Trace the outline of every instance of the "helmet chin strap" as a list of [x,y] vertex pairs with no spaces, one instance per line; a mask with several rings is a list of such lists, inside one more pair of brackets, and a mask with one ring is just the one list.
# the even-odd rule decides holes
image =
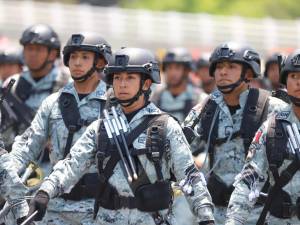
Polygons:
[[93,66],[91,67],[87,73],[79,77],[75,77],[71,75],[72,79],[77,82],[81,83],[85,81],[93,75],[95,71],[100,72],[102,72],[104,68],[102,68],[98,69],[96,66],[97,61],[99,57],[97,56],[96,55],[93,63]]
[[289,97],[291,101],[295,106],[300,107],[300,98],[297,98],[293,96],[289,95]]
[[247,68],[243,65],[241,75],[240,74],[240,79],[236,82],[232,84],[228,85],[221,85],[223,86],[217,85],[217,87],[223,94],[228,94],[234,91],[242,82],[246,81],[245,77],[246,71]]
[[116,98],[117,102],[122,106],[124,107],[128,107],[130,106],[139,99],[139,97],[145,93],[146,92],[148,91],[144,91],[142,88],[144,84],[144,78],[142,77],[140,81],[140,84],[138,92],[131,98],[130,99],[122,100],[118,98]]

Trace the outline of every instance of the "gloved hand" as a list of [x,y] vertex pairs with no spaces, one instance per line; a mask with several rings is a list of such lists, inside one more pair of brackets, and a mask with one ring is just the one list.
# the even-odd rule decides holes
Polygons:
[[215,224],[213,220],[208,220],[210,221],[205,221],[199,222],[199,225],[215,225]]
[[46,212],[47,206],[50,199],[49,195],[46,192],[42,191],[38,191],[34,198],[30,201],[29,208],[29,212],[27,216],[27,218],[31,215],[37,210],[39,212],[34,216],[33,220],[36,221],[41,221],[43,218]]

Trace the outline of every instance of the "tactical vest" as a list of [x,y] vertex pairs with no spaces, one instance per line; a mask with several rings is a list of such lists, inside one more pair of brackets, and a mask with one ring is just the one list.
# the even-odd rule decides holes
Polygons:
[[[266,120],[268,113],[269,92],[261,89],[250,89],[243,113],[242,118],[241,127],[239,131],[232,134],[231,140],[239,136],[243,138],[244,147],[245,151],[245,156],[247,155],[247,151],[256,132],[262,123]],[[201,127],[199,131],[198,131],[202,141],[208,142],[209,134],[213,122],[213,118],[216,112],[217,106],[216,102],[210,99],[209,99],[199,116],[200,118]],[[222,138],[218,138],[218,121],[219,123],[218,117],[213,125],[209,143],[210,167],[212,167],[214,160],[214,149],[215,145],[221,145],[227,141],[228,137]],[[197,152],[193,153],[197,155]]]
[[[97,149],[96,160],[98,164],[99,177],[100,181],[97,198],[96,197],[94,212],[95,217],[100,206],[107,209],[116,210],[121,208],[138,209],[145,212],[156,212],[163,209],[168,209],[172,200],[172,191],[169,180],[165,180],[162,173],[162,160],[164,156],[167,161],[170,156],[169,143],[166,137],[166,128],[169,115],[165,114],[159,115],[148,115],[143,122],[126,135],[126,143],[134,160],[137,164],[138,179],[129,184],[130,187],[135,197],[130,197],[120,196],[115,188],[108,182],[116,165],[121,159],[115,146],[108,137],[103,123],[99,123],[99,128],[97,136]],[[145,171],[137,158],[138,155],[146,155],[149,161],[154,165],[157,177],[157,180],[153,185],[150,181]],[[147,134],[146,145],[146,149],[134,149],[132,144],[137,137],[146,130]],[[109,158],[106,164],[103,163]]]
[[273,187],[269,188],[268,192],[269,192],[268,196],[265,201],[265,205],[257,223],[258,224],[264,224],[265,218],[268,211],[270,211],[270,214],[278,218],[287,219],[293,217],[293,215],[297,215],[300,220],[300,197],[296,201],[296,205],[293,204],[290,195],[282,188],[289,182],[300,167],[299,162],[295,159],[279,174],[278,170],[282,165],[284,160],[289,158],[289,153],[287,147],[288,141],[288,137],[284,129],[284,120],[280,120],[273,117],[271,117],[266,137],[266,149],[267,157],[269,165],[269,169],[274,177],[275,183]]
[[157,93],[157,97],[158,96],[156,105],[163,111],[167,112],[171,114],[177,113],[181,113],[186,117],[194,105],[196,104],[193,99],[186,99],[184,103],[184,107],[182,108],[171,110],[167,109],[163,107],[162,106],[162,101],[161,97],[164,91],[166,91],[166,89],[162,89]]
[[[268,102],[269,92],[259,89],[250,89],[243,113],[242,118],[241,127],[239,131],[231,135],[231,140],[240,136],[243,138],[245,152],[245,156],[247,155],[248,149],[254,136],[256,131],[267,117],[268,113]],[[205,141],[209,146],[208,153],[210,157],[210,168],[213,168],[214,158],[214,148],[216,145],[220,145],[226,142],[228,138],[218,138],[218,115],[215,115],[218,106],[216,102],[211,99],[208,99],[199,115],[191,126],[193,127],[200,122],[202,127],[198,130],[201,140]],[[213,203],[218,206],[227,206],[232,192],[234,188],[232,185],[228,186],[217,176],[212,172],[207,183],[207,187],[211,194]],[[185,132],[186,137],[193,134],[190,132]],[[199,154],[199,150],[193,153],[195,155]],[[214,116],[217,116],[215,121],[213,124]],[[191,136],[186,138],[192,140]],[[211,143],[207,143],[209,139]],[[189,131],[187,128],[185,131]]]

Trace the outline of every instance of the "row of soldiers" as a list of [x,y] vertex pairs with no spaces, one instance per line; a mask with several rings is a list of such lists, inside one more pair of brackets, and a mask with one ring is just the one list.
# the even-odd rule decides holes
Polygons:
[[[255,87],[266,85],[259,81],[261,70],[261,58],[257,51],[248,46],[235,43],[224,43],[216,47],[210,57],[209,63],[205,62],[208,74],[204,91],[190,84],[188,75],[192,67],[190,54],[184,49],[173,49],[166,53],[161,67],[165,76],[165,86],[152,85],[161,83],[160,67],[154,55],[149,50],[138,48],[122,48],[113,53],[110,44],[99,35],[86,33],[72,34],[63,50],[63,64],[69,68],[71,78],[61,71],[55,61],[60,57],[60,42],[56,33],[47,25],[38,24],[30,27],[23,32],[20,42],[24,47],[24,60],[27,70],[6,80],[1,94],[6,98],[1,106],[1,130],[6,146],[0,151],[0,192],[6,202],[3,207],[11,209],[3,216],[5,224],[31,224],[34,219],[36,224],[199,224],[255,224],[259,217],[261,224],[297,224],[299,213],[298,171],[300,142],[298,114],[300,110],[300,51],[295,51],[285,59],[278,57],[269,63],[267,69],[280,65],[280,82],[273,80],[274,93]],[[36,164],[43,168],[41,173],[37,168],[33,174],[28,174],[28,169]],[[42,180],[42,184],[30,184],[36,175]],[[17,82],[10,91],[8,87],[14,78]],[[271,96],[272,94],[280,97],[287,102]]]

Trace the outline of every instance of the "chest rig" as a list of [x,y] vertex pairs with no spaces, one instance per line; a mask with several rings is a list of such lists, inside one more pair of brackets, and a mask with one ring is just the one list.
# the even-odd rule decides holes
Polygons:
[[[108,137],[102,120],[100,123],[97,138],[97,149],[96,160],[98,163],[98,170],[100,183],[94,209],[94,216],[96,216],[100,206],[107,209],[116,210],[123,208],[135,209],[135,208],[141,211],[153,213],[163,209],[168,209],[172,201],[172,190],[169,180],[164,179],[162,171],[162,162],[164,155],[167,161],[168,160],[169,154],[169,143],[166,137],[166,127],[169,115],[167,114],[162,114],[158,115],[147,115],[143,121],[135,128],[126,134],[126,143],[130,151],[130,155],[135,159],[138,179],[133,181],[132,183],[128,182],[134,196],[120,196],[115,188],[109,182],[110,177],[113,175],[113,171],[116,165],[120,160],[120,156],[116,149],[116,147]],[[139,162],[138,155],[146,155],[147,159],[154,165],[157,179],[154,183],[151,183],[145,170]],[[146,131],[147,136],[146,141],[146,148],[142,149],[135,149],[132,144],[139,135]],[[107,161],[105,165],[104,161]]]
[[183,114],[183,118],[185,118],[188,114],[192,108],[196,103],[193,99],[186,99],[184,102],[184,106],[181,108],[176,109],[172,110],[166,109],[166,108],[162,106],[162,99],[161,97],[165,89],[162,89],[158,94],[157,92],[158,99],[156,105],[163,111],[170,113],[170,114],[179,113]]
[[296,206],[292,201],[291,196],[287,192],[283,190],[283,187],[288,184],[293,177],[296,172],[300,169],[299,157],[296,156],[297,152],[295,152],[292,162],[279,174],[279,169],[282,165],[284,160],[291,158],[290,155],[293,155],[288,149],[289,138],[286,127],[289,123],[289,122],[271,117],[269,125],[267,132],[266,141],[266,152],[270,170],[275,181],[274,187],[273,185],[271,188],[269,183],[267,183],[268,187],[268,196],[265,200],[265,204],[262,212],[257,223],[258,224],[264,224],[264,223],[268,210],[270,214],[278,218],[285,219],[292,218],[295,214],[300,220],[300,198],[298,197],[296,201]]
[[[247,155],[247,151],[255,134],[257,130],[260,126],[266,119],[268,114],[268,98],[270,95],[267,91],[260,89],[250,89],[242,116],[242,120],[240,130],[232,134],[230,140],[234,139],[240,136],[243,140],[245,152],[245,156]],[[222,138],[218,138],[219,118],[216,119],[215,123],[213,123],[213,119],[217,110],[217,104],[214,100],[209,99],[199,116],[199,119],[202,127],[198,130],[201,140],[205,141],[209,145],[210,165],[211,169],[214,161],[214,147],[217,145],[221,145],[227,141],[228,137]],[[212,130],[210,137],[210,143],[208,143],[209,135],[209,130]],[[193,153],[197,154],[198,152]]]
[[[63,157],[65,158],[69,153],[72,146],[73,138],[75,133],[79,131],[82,127],[86,127],[91,124],[94,120],[83,119],[80,114],[76,99],[73,94],[67,93],[61,93],[58,101],[60,110],[62,115],[62,118],[66,127],[68,130],[68,135],[66,144],[64,149],[64,153]],[[86,173],[81,179],[68,194],[64,194],[62,197],[66,199],[73,200],[77,201],[86,198],[91,198],[95,196],[97,183],[97,173]],[[106,101],[102,100],[99,100],[101,113],[105,105]]]
[[[245,156],[247,155],[248,149],[254,136],[256,131],[267,117],[268,111],[268,100],[269,94],[267,91],[259,89],[250,89],[242,116],[241,129],[231,135],[230,140],[240,137],[242,137],[245,151]],[[221,145],[227,141],[229,137],[222,138],[218,138],[219,119],[218,118],[219,114],[216,115],[218,106],[216,102],[211,99],[208,99],[198,117],[194,120],[194,124],[190,125],[193,127],[200,122],[201,128],[197,132],[199,133],[201,140],[205,141],[209,145],[208,152],[210,159],[210,168],[213,168],[215,152],[213,148],[217,145]],[[209,177],[207,186],[212,198],[214,204],[218,206],[227,206],[233,189],[232,185],[228,186],[217,176],[213,172]],[[191,130],[187,128],[185,134],[188,140],[192,141],[193,139]],[[193,152],[194,155],[198,155],[201,150]]]

